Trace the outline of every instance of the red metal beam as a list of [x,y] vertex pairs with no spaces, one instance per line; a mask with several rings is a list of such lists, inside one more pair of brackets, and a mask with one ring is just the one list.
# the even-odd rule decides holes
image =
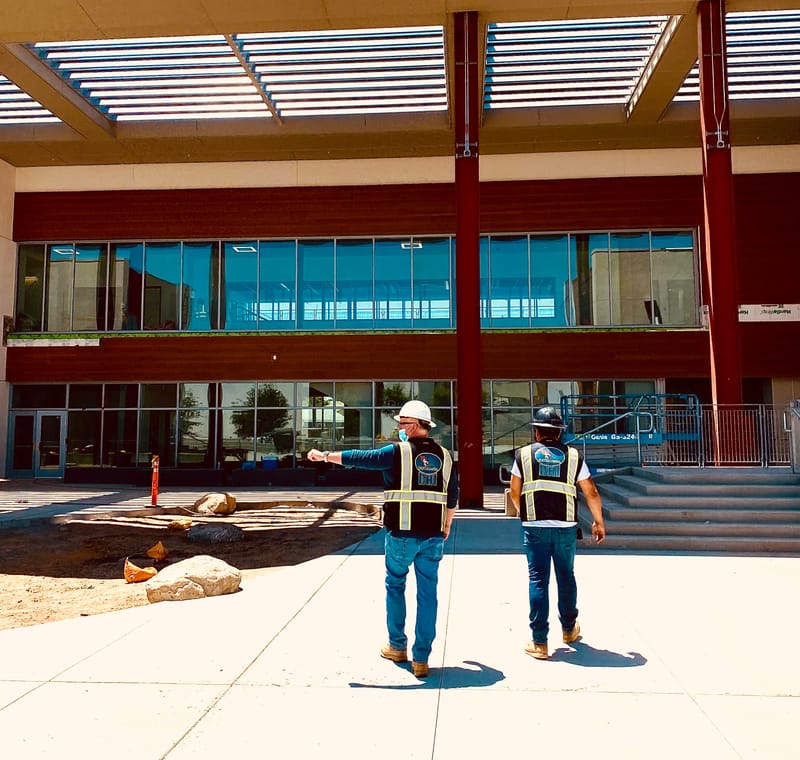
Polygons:
[[739,293],[734,239],[733,189],[728,92],[726,72],[725,25],[725,0],[701,0],[698,6],[698,36],[700,95],[700,109],[702,136],[704,221],[704,261],[708,295],[712,399],[715,404],[742,404],[742,373],[738,317]]
[[479,190],[479,87],[477,11],[455,13],[454,21],[455,74],[454,78],[456,221],[456,308],[457,330],[457,415],[460,499],[460,505],[466,507],[483,507],[483,454],[480,309],[480,213]]

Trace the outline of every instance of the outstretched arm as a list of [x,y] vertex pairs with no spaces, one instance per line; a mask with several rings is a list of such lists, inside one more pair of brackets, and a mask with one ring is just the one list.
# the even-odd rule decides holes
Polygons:
[[602,500],[600,495],[592,478],[590,477],[579,481],[578,484],[581,489],[593,518],[592,533],[597,543],[601,542],[605,539],[606,533],[602,509]]

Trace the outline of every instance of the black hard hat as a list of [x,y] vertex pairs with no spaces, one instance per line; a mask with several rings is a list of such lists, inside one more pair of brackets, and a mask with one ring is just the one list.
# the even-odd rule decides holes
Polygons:
[[533,426],[552,429],[558,429],[562,430],[566,428],[561,417],[553,406],[545,406],[536,410],[532,424]]

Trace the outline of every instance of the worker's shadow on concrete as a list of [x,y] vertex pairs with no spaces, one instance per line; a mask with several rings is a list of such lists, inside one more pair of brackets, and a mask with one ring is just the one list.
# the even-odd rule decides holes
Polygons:
[[580,640],[570,644],[572,648],[566,647],[561,647],[551,652],[550,660],[562,662],[584,667],[615,668],[639,667],[647,664],[647,658],[637,652],[619,653],[603,649],[596,649]]
[[[474,661],[464,661],[465,665],[474,667],[447,666],[440,668],[431,667],[428,677],[412,684],[385,684],[350,682],[349,687],[354,688],[366,688],[390,690],[440,689],[463,688],[473,688],[488,687],[505,679],[504,672]],[[411,672],[411,663],[398,663],[397,667]]]

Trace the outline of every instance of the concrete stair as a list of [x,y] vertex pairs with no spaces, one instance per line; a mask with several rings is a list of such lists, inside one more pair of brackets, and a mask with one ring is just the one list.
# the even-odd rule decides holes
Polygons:
[[[800,555],[800,475],[793,474],[786,468],[728,468],[626,467],[595,475],[595,481],[602,496],[608,537],[600,548],[637,551],[671,551],[715,553]],[[587,539],[590,535],[591,515],[583,502],[578,516]]]

